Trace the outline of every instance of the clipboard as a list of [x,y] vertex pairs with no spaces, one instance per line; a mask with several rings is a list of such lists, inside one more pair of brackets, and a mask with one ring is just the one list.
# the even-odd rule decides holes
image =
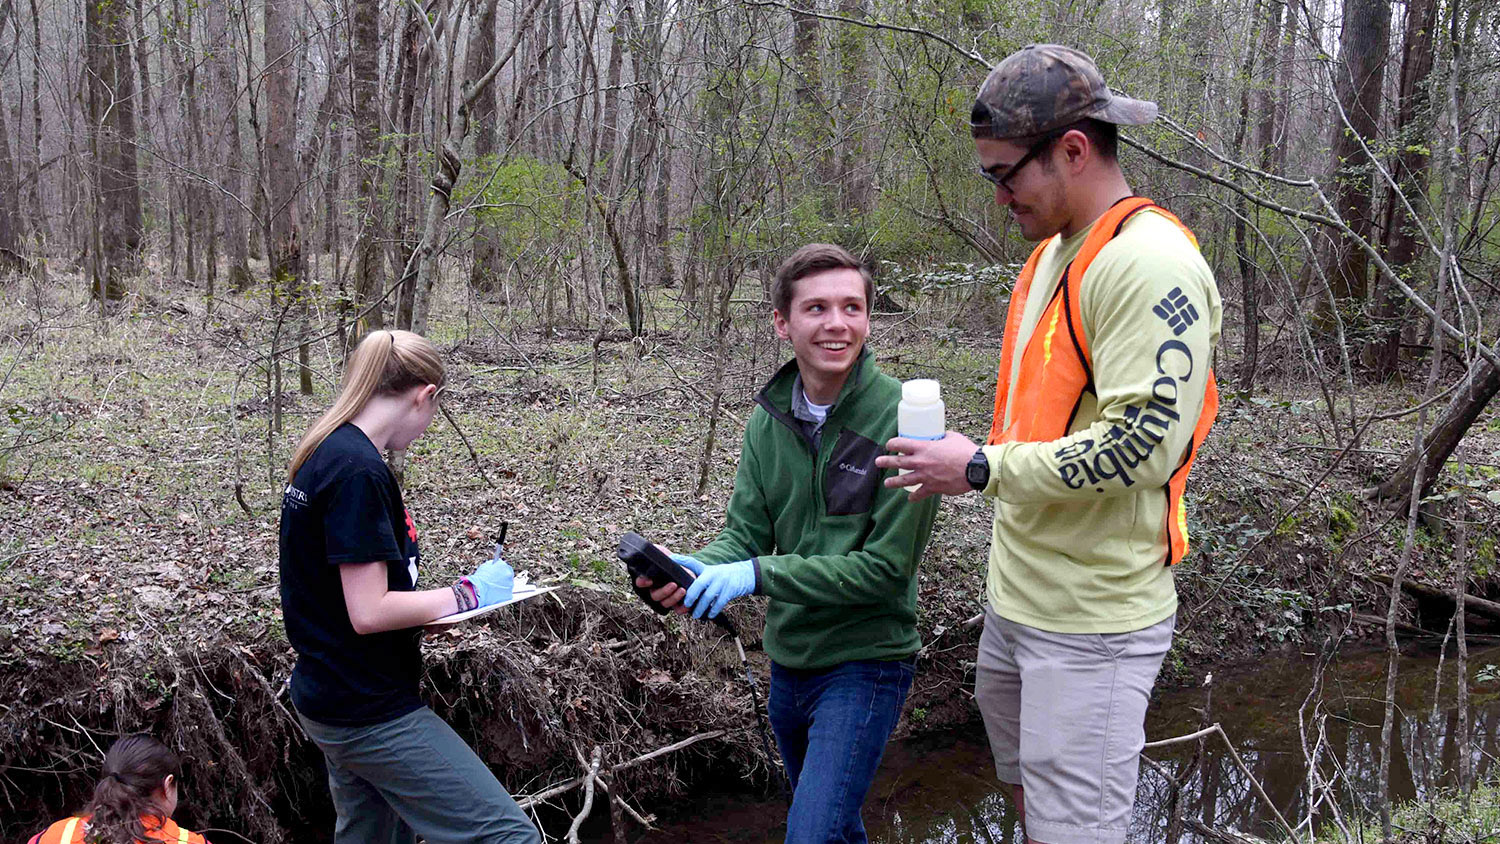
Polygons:
[[423,627],[444,626],[451,625],[484,615],[498,609],[556,590],[559,586],[540,587],[528,582],[524,575],[517,575],[511,599],[483,607],[442,617],[425,623]]

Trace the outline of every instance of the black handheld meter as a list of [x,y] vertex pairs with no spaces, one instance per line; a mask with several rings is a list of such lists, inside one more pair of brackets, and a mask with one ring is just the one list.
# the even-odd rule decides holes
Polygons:
[[[669,556],[639,534],[632,532],[624,535],[620,541],[618,556],[625,565],[633,588],[637,595],[658,614],[666,614],[669,610],[652,600],[649,589],[635,586],[635,577],[647,577],[658,587],[667,583],[674,583],[685,589],[689,588],[695,580],[695,574],[674,561]],[[737,630],[722,612],[710,620],[734,636],[738,636]]]

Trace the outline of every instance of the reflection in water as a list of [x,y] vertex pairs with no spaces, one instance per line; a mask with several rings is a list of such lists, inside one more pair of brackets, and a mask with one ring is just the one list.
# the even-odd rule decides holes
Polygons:
[[[1286,817],[1294,822],[1306,813],[1310,794],[1298,716],[1312,681],[1312,661],[1280,660],[1252,673],[1235,675],[1215,683],[1213,714],[1237,744],[1245,763]],[[1321,707],[1324,748],[1319,769],[1342,807],[1377,812],[1378,747],[1383,708],[1386,657],[1379,652],[1344,658],[1327,674]],[[1459,746],[1453,665],[1445,664],[1443,689],[1435,689],[1437,657],[1408,657],[1400,663],[1390,771],[1390,792],[1395,801],[1427,799],[1438,789],[1455,786]],[[1215,739],[1205,764],[1189,776],[1184,792],[1187,812],[1212,826],[1268,833],[1273,829],[1273,817]],[[1472,754],[1477,777],[1489,772],[1500,727],[1500,709],[1491,693],[1471,697]],[[1158,738],[1191,732],[1200,720],[1201,693],[1182,692],[1164,696],[1148,724],[1148,735]],[[1138,842],[1162,839],[1169,788],[1160,776],[1144,772],[1133,825]],[[1176,776],[1192,754],[1192,747],[1180,746],[1157,758]],[[1471,656],[1471,678],[1488,662],[1500,661],[1500,650],[1488,650]],[[1312,705],[1305,714],[1309,750],[1317,739]]]
[[[1018,843],[1024,841],[1008,797],[1001,794],[981,726],[892,744],[863,811],[871,841],[877,844]],[[1313,658],[1267,660],[1256,671],[1223,675],[1215,681],[1212,717],[1230,734],[1246,764],[1284,815],[1294,823],[1307,811],[1309,786],[1297,718],[1312,682]],[[1320,769],[1342,805],[1374,812],[1385,665],[1383,653],[1344,657],[1326,675],[1322,704],[1324,747]],[[1435,689],[1437,657],[1421,656],[1402,660],[1397,691],[1398,715],[1390,770],[1392,795],[1395,800],[1421,799],[1456,783],[1458,744],[1452,663],[1445,664],[1443,689]],[[1275,821],[1215,737],[1201,765],[1187,776],[1181,812],[1217,828],[1272,834]],[[779,841],[784,833],[785,806],[778,801],[754,802],[730,795],[695,800],[691,820],[667,826],[633,841],[752,842]],[[1129,841],[1139,844],[1164,841],[1170,787],[1163,777],[1143,767]],[[1474,769],[1478,778],[1487,775],[1500,748],[1500,694],[1482,684],[1471,700]],[[1182,690],[1161,694],[1148,715],[1149,740],[1191,733],[1201,724],[1202,691]],[[1196,747],[1181,744],[1151,754],[1175,777],[1181,776]],[[1500,660],[1500,648],[1471,655],[1471,675]],[[1308,747],[1316,740],[1313,706],[1307,707]],[[1190,833],[1181,842],[1198,841]]]

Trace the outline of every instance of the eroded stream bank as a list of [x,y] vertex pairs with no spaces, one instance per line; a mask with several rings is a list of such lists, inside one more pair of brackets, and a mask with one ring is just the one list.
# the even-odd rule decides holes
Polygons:
[[[1321,712],[1327,750],[1320,769],[1335,785],[1343,808],[1376,812],[1376,784],[1386,657],[1377,651],[1340,656],[1326,672],[1319,705],[1308,702],[1317,663],[1313,655],[1278,656],[1219,673],[1213,683],[1212,716],[1234,741],[1247,767],[1286,817],[1294,823],[1305,815],[1308,799],[1307,767],[1299,733],[1299,708],[1310,726]],[[953,844],[1022,841],[1010,801],[1000,794],[981,725],[976,724],[892,743],[865,808],[866,825],[874,844]],[[1459,749],[1453,661],[1443,662],[1441,690],[1438,686],[1439,656],[1432,652],[1415,652],[1401,659],[1397,691],[1398,715],[1391,766],[1391,794],[1396,801],[1423,800],[1455,784]],[[776,799],[748,798],[731,788],[721,788],[676,800],[676,819],[630,838],[632,844],[687,841],[720,844],[778,841],[784,833],[785,807]],[[1276,820],[1217,741],[1211,740],[1202,764],[1188,776],[1181,799],[1185,814],[1218,829],[1237,829],[1270,836],[1275,834]],[[1500,647],[1470,654],[1472,755],[1478,779],[1491,774],[1500,750]],[[1201,726],[1204,692],[1197,689],[1172,689],[1159,694],[1148,716],[1148,741],[1187,734]],[[1129,840],[1133,844],[1152,844],[1166,839],[1170,788],[1163,776],[1144,768]],[[1186,744],[1149,753],[1171,776],[1180,778],[1194,756],[1195,744]],[[597,829],[593,842],[610,841],[606,831]],[[1203,841],[1188,830],[1182,842]],[[1319,822],[1332,821],[1325,811]]]

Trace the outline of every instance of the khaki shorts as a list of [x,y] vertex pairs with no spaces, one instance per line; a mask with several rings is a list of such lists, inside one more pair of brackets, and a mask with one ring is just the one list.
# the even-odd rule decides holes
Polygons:
[[1068,634],[1048,632],[1003,619],[987,607],[976,668],[976,698],[985,723],[999,780],[1024,787],[1026,835],[1046,844],[1118,844],[1126,838],[1138,777],[1140,753],[1145,741],[1144,717],[1150,693],[1172,638],[1176,616],[1139,631],[1115,634]]

